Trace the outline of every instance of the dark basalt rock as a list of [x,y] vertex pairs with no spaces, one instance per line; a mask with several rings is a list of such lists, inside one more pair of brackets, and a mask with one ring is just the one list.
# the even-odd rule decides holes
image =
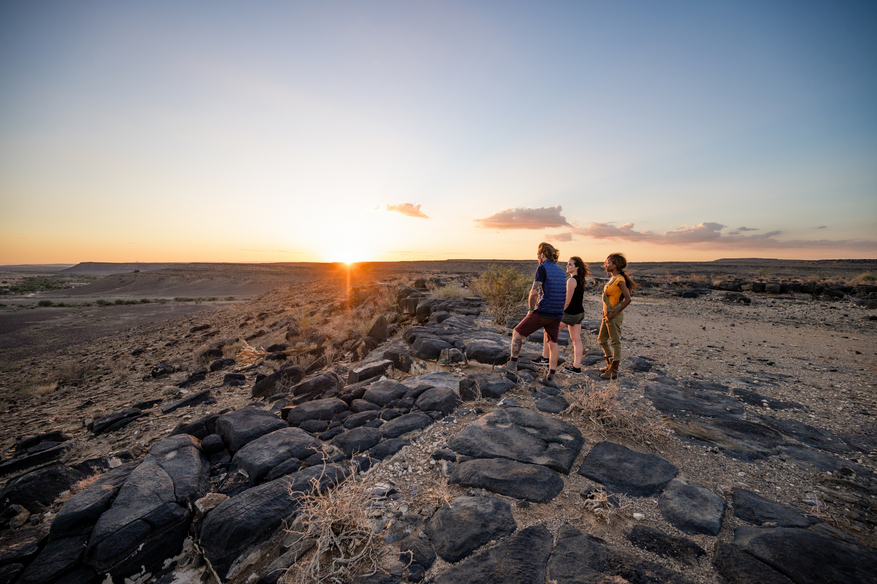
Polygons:
[[251,394],[253,398],[268,397],[277,392],[277,388],[279,384],[286,386],[295,384],[301,381],[304,376],[304,371],[298,366],[282,368],[259,380],[254,384]]
[[161,407],[162,414],[167,414],[183,407],[189,407],[204,403],[211,399],[211,392],[209,389],[192,394],[174,402]]
[[347,417],[343,422],[343,427],[346,429],[351,429],[359,427],[371,421],[379,418],[379,410],[369,410],[362,412],[353,414]]
[[739,545],[719,541],[716,545],[716,549],[713,559],[713,565],[717,571],[728,584],[794,584],[786,576],[749,554]]
[[659,508],[664,519],[684,533],[691,535],[700,534],[715,536],[719,533],[726,504],[725,500],[706,488],[696,485],[687,484],[679,480],[673,480],[667,486],[659,499]]
[[512,516],[510,505],[498,499],[483,497],[465,497],[454,498],[449,507],[440,508],[428,522],[424,528],[438,555],[448,562],[458,562],[489,541],[503,537],[514,532],[517,526]]
[[233,458],[232,463],[243,469],[257,483],[269,473],[273,468],[290,459],[303,460],[322,449],[322,443],[305,431],[299,428],[288,427],[277,430],[250,442],[237,451]]
[[275,584],[286,572],[295,563],[304,555],[313,548],[317,540],[313,538],[302,538],[290,547],[290,549],[282,554],[273,562],[268,567],[262,574],[256,584]]
[[633,583],[692,584],[691,581],[657,564],[650,562],[640,562],[634,557],[610,547],[603,539],[581,532],[571,526],[562,526],[559,530],[555,547],[548,565],[548,573],[550,580],[559,584],[601,583],[614,581],[615,577]]
[[184,389],[189,387],[206,379],[206,373],[203,371],[196,371],[183,381],[178,384],[178,388]]
[[800,445],[785,445],[777,448],[781,457],[792,461],[799,467],[809,471],[826,472],[838,472],[849,475],[857,475],[861,477],[873,478],[874,474],[867,469],[857,464],[852,463],[838,456]]
[[231,358],[219,358],[210,363],[209,370],[212,372],[218,371],[235,365],[236,361]]
[[754,461],[778,454],[780,445],[785,441],[780,433],[764,425],[745,420],[729,419],[713,419],[709,421],[704,420],[692,421],[682,424],[671,422],[667,423],[677,435],[716,445],[726,455],[746,461]]
[[347,383],[353,384],[377,377],[385,374],[387,370],[393,365],[393,361],[389,359],[382,360],[363,365],[354,369],[349,372]]
[[164,377],[173,373],[177,370],[173,365],[167,364],[160,364],[153,367],[150,373],[151,377],[156,378]]
[[750,491],[739,488],[734,488],[732,501],[734,509],[734,515],[738,518],[753,524],[760,525],[767,523],[780,527],[792,527],[805,528],[820,521],[816,518],[805,514],[796,508],[766,499]]
[[517,407],[506,407],[495,410],[472,423],[459,432],[449,441],[448,446],[457,453],[476,458],[505,458],[525,463],[544,465],[558,472],[568,473],[585,440],[575,426],[543,415],[528,409]]
[[410,432],[424,429],[434,423],[433,418],[421,412],[415,412],[395,418],[384,423],[381,429],[385,438],[397,438]]
[[109,507],[121,487],[127,480],[134,469],[139,465],[135,461],[120,466],[107,472],[100,476],[85,489],[72,496],[62,507],[51,524],[50,537],[54,539],[64,538],[77,535],[89,535],[99,518]]
[[515,383],[507,378],[488,373],[481,373],[468,376],[460,381],[459,388],[461,398],[469,401],[481,398],[492,398],[496,399],[500,398],[507,392],[515,387]]
[[224,579],[235,560],[253,546],[267,540],[298,507],[302,494],[309,493],[314,489],[313,480],[317,478],[318,488],[322,491],[339,482],[345,475],[345,471],[341,466],[330,465],[312,467],[255,487],[224,501],[206,515],[201,528],[200,543],[211,566],[220,578]]
[[417,396],[415,406],[422,411],[428,412],[433,411],[441,412],[444,417],[454,412],[460,402],[460,398],[452,389],[441,387],[427,389]]
[[408,387],[398,382],[390,380],[380,380],[369,385],[364,394],[362,399],[378,406],[384,407],[394,400],[403,398],[409,390]]
[[122,428],[128,424],[145,415],[142,411],[136,408],[128,408],[128,409],[105,416],[95,420],[87,427],[96,435],[116,431]]
[[423,360],[434,361],[438,360],[441,354],[442,350],[454,348],[451,344],[437,337],[426,334],[420,334],[417,338],[411,345],[409,350],[410,354]]
[[246,407],[234,412],[221,416],[216,423],[217,432],[222,438],[230,453],[234,453],[249,442],[279,429],[288,427],[284,421],[272,413],[252,407]]
[[332,440],[331,444],[341,450],[347,458],[351,458],[355,453],[364,453],[377,444],[381,439],[381,430],[376,428],[364,427],[360,427],[341,433]]
[[838,436],[829,431],[793,420],[781,420],[763,416],[760,421],[784,435],[790,437],[807,446],[836,454],[844,454],[852,449]]
[[23,564],[29,563],[37,554],[40,548],[48,537],[50,525],[44,522],[36,526],[28,526],[13,530],[0,530],[0,565],[15,564],[21,567],[14,573],[16,574],[23,568]]
[[153,445],[144,461],[134,470],[119,491],[110,509],[101,515],[91,535],[86,552],[86,563],[99,572],[107,572],[120,579],[142,571],[153,572],[159,568],[165,559],[178,553],[188,532],[191,517],[190,506],[208,490],[208,463],[192,437],[180,434]]
[[27,509],[32,513],[41,513],[64,491],[69,490],[72,485],[84,478],[83,474],[65,465],[57,464],[47,467],[32,471],[10,482],[0,493],[0,504],[4,509],[10,505],[17,504]]
[[398,438],[391,438],[380,442],[368,451],[368,455],[372,458],[378,460],[383,460],[395,454],[406,446],[410,445],[410,441]]
[[222,385],[235,386],[241,386],[246,384],[246,378],[244,374],[240,373],[229,373],[224,375]]
[[699,558],[706,555],[705,550],[692,541],[685,538],[671,536],[660,530],[647,526],[635,525],[627,536],[628,540],[636,546],[647,551],[683,562],[692,566],[696,566]]
[[297,406],[290,411],[287,416],[287,421],[290,426],[298,426],[305,421],[310,420],[331,420],[339,413],[348,410],[347,404],[343,401],[337,398],[324,398],[303,403]]
[[676,386],[670,386],[659,384],[650,384],[645,387],[645,395],[659,411],[665,414],[682,418],[692,415],[710,418],[731,419],[741,419],[744,412],[743,404],[731,397],[714,391],[692,388],[687,389]]
[[343,386],[340,378],[333,372],[320,375],[293,387],[291,393],[295,396],[319,396],[334,391]]
[[555,396],[552,396],[541,399],[535,402],[535,405],[538,410],[544,412],[558,414],[564,411],[569,407],[569,402],[563,397],[559,395]]
[[49,541],[37,557],[24,571],[17,581],[22,584],[42,584],[55,579],[74,568],[82,556],[88,539],[87,535],[79,535]]
[[458,484],[464,486],[482,488],[495,493],[534,502],[544,503],[553,499],[563,490],[564,482],[556,472],[542,465],[520,463],[509,459],[476,459],[463,462],[457,465],[448,480],[449,484]]
[[609,490],[633,496],[643,497],[653,495],[662,491],[669,482],[676,476],[678,468],[657,455],[639,453],[617,444],[609,442],[602,442],[595,445],[587,455],[578,471],[581,475],[604,484]]
[[478,553],[445,571],[434,580],[434,584],[457,584],[463,582],[477,582],[481,584],[543,584],[546,580],[546,567],[548,558],[552,551],[552,536],[543,525],[534,525],[523,530],[498,543],[496,546]]
[[743,389],[735,388],[733,391],[734,396],[741,401],[747,404],[759,407],[766,406],[773,410],[802,409],[806,409],[803,405],[796,403],[773,399],[755,392]]
[[469,340],[466,345],[464,354],[468,360],[490,365],[504,365],[509,359],[509,343],[508,339],[499,335],[481,336]]
[[743,527],[736,530],[734,542],[750,555],[785,575],[798,584],[830,584],[853,583],[872,584],[877,583],[877,554],[872,550],[866,551],[810,529],[780,528],[772,529]]
[[[213,414],[187,424],[180,424],[171,432],[170,436],[181,434],[187,434],[199,439],[203,439],[210,435],[215,433],[216,429],[216,422],[220,416]],[[204,450],[207,454],[211,453]]]
[[427,540],[420,539],[416,537],[410,536],[400,541],[399,545],[400,551],[400,562],[404,564],[416,564],[428,570],[433,564],[436,558],[436,553],[432,544]]

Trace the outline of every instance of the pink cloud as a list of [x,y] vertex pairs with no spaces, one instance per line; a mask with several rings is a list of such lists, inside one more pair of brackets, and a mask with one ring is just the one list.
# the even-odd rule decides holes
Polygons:
[[561,214],[562,206],[531,208],[514,208],[504,209],[486,218],[474,220],[479,228],[507,230],[512,229],[528,229],[551,228],[571,226]]
[[420,204],[404,203],[396,205],[387,204],[386,207],[387,211],[393,212],[397,212],[404,215],[412,217],[429,219],[429,217],[420,210],[421,206]]
[[607,223],[598,223],[594,222],[584,227],[577,227],[568,233],[573,236],[580,236],[598,239],[648,243],[660,245],[695,245],[708,248],[722,248],[726,249],[743,248],[785,249],[804,248],[836,248],[877,249],[877,242],[857,240],[781,240],[776,238],[783,233],[779,230],[769,231],[761,234],[745,235],[740,234],[740,230],[755,230],[740,228],[736,231],[723,234],[724,225],[712,222],[703,222],[694,226],[685,226],[660,234],[649,231],[635,231],[632,222],[617,226]]

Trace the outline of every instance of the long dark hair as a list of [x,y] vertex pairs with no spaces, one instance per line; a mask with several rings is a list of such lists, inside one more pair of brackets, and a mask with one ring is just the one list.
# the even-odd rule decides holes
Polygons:
[[613,262],[620,274],[624,279],[628,289],[631,293],[637,286],[636,283],[625,270],[627,263],[626,257],[621,253],[613,253],[608,256],[608,258],[613,260]]
[[572,260],[577,269],[576,275],[574,277],[576,280],[577,286],[584,290],[585,287],[585,280],[589,273],[589,269],[587,265],[580,257],[576,256],[572,256],[570,259]]

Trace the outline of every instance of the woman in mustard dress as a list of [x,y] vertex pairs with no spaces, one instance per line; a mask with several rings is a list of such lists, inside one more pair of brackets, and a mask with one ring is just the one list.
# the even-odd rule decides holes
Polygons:
[[604,268],[610,277],[603,290],[602,296],[603,316],[598,338],[606,360],[606,367],[600,369],[602,379],[612,379],[618,377],[618,369],[621,356],[621,327],[623,323],[623,311],[631,302],[630,292],[635,286],[635,282],[625,271],[628,262],[622,253],[613,253],[608,256],[604,264]]

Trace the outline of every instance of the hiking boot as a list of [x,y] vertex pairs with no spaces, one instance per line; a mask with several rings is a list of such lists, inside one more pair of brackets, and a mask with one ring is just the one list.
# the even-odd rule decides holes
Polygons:
[[564,369],[566,372],[574,374],[580,374],[583,372],[582,371],[581,367],[565,366]]
[[546,377],[547,378],[539,378],[538,381],[541,385],[552,388],[559,388],[559,386],[554,379],[550,379]]

